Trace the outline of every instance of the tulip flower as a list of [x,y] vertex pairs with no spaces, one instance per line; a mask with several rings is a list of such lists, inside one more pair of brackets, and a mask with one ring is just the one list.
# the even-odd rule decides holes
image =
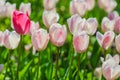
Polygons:
[[44,0],[43,3],[45,9],[47,10],[51,10],[55,8],[56,6],[56,2],[57,4],[58,0]]
[[7,13],[6,6],[5,8],[4,2],[3,4],[0,0],[0,5],[1,3],[0,8],[0,17],[6,17]]
[[119,16],[116,20],[115,18],[115,23],[114,28],[115,32],[120,33],[120,18]]
[[116,1],[114,0],[98,0],[98,3],[100,8],[105,10],[105,11],[109,13],[109,12],[113,11],[113,10],[117,5]]
[[13,13],[12,18],[12,22],[15,30],[18,34],[22,35],[23,34],[27,34],[29,32],[30,28],[30,20],[27,13],[25,15],[23,12],[17,11],[15,10]]
[[87,9],[90,10],[92,10],[94,8],[95,4],[95,0],[86,0],[87,5]]
[[107,60],[103,61],[102,68],[102,73],[106,80],[116,80],[120,75],[120,70],[119,59],[119,55],[115,55],[113,58],[110,54],[107,54],[106,59]]
[[85,1],[81,0],[72,0],[70,3],[70,11],[71,15],[75,14],[79,14],[80,16],[84,16],[84,15],[87,10],[87,3]]
[[14,10],[15,12],[16,8],[16,4],[10,4],[8,1],[5,5],[6,7],[6,12],[7,10],[6,15],[7,16],[9,17],[12,16]]
[[99,80],[101,80],[102,75],[102,71],[101,67],[99,67],[95,69],[94,74],[98,79]]
[[81,31],[83,32],[80,32],[73,36],[73,45],[76,52],[81,53],[87,50],[89,43],[89,37],[85,31]]
[[9,49],[13,49],[17,48],[20,41],[20,35],[18,34],[14,31],[10,32],[7,30],[4,32],[4,38],[3,43],[4,41],[4,46]]
[[4,38],[4,34],[1,30],[0,32],[0,46],[1,46],[5,45],[3,43]]
[[104,48],[106,50],[112,45],[115,35],[116,34],[112,31],[108,31],[104,33],[106,34],[103,35],[99,32],[97,32],[96,37],[98,42],[100,46]]
[[49,39],[49,35],[46,30],[42,29],[39,29],[35,31],[34,32],[32,35],[32,43],[36,50],[40,51],[45,49],[47,46]]
[[90,35],[94,35],[97,29],[98,25],[97,19],[95,18],[89,18],[86,22],[85,24],[86,26],[84,30]]
[[59,19],[59,17],[58,13],[55,12],[57,11],[49,11],[45,10],[43,13],[43,21],[44,25],[48,28],[54,23],[57,23]]
[[67,36],[67,32],[66,27],[65,25],[61,25],[57,23],[55,23],[51,25],[49,31],[50,37],[50,41],[55,45],[58,47],[62,46],[65,42]]
[[5,4],[6,0],[0,0],[0,6],[6,5]]
[[119,15],[117,11],[114,11],[108,14],[108,18],[111,20],[115,20],[118,16],[119,18]]
[[110,18],[104,17],[101,24],[103,32],[104,31],[105,32],[109,31],[113,31],[114,29],[115,21],[111,20],[108,19]]
[[28,3],[24,4],[26,3],[21,3],[19,9],[20,11],[24,13],[28,12],[28,15],[32,14],[31,13],[31,3]]
[[115,39],[116,50],[120,53],[120,34],[116,36]]
[[30,32],[29,32],[31,36],[34,32],[34,31],[39,29],[40,27],[39,22],[37,22],[31,21],[30,30]]

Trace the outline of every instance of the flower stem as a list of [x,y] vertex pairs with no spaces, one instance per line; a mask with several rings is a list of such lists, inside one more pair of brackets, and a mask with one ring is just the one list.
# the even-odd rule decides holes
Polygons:
[[59,54],[59,48],[58,46],[57,51],[58,51],[56,55],[56,70],[55,75],[55,79],[58,80],[58,73],[57,75],[58,71],[58,66]]
[[79,77],[80,79],[79,75],[80,65],[80,53],[78,53],[78,70],[77,79],[80,80]]
[[22,52],[21,53],[22,49],[21,51],[22,47],[22,35],[20,35],[20,40],[19,47],[18,60],[17,70],[16,79],[14,80],[19,80],[19,74],[20,64],[20,60]]
[[39,68],[40,64],[40,53],[38,53],[38,69],[37,76],[37,80],[41,80],[39,79],[39,75],[40,69],[39,71],[40,67]]

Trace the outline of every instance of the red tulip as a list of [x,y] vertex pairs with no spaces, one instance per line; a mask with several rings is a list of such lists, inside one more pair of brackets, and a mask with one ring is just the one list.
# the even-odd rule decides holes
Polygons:
[[13,13],[12,17],[12,21],[15,31],[19,34],[27,34],[29,32],[30,28],[30,20],[28,16],[28,13],[25,14],[22,12],[15,10]]

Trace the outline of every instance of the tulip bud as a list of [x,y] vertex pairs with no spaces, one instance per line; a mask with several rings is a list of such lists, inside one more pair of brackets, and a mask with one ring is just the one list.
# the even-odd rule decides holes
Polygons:
[[40,51],[45,49],[47,46],[49,39],[49,35],[46,30],[42,29],[38,29],[40,30],[37,30],[33,33],[32,38],[32,43],[36,50]]
[[28,12],[28,15],[32,14],[31,13],[31,3],[26,3],[28,4],[22,3],[21,2],[19,9],[20,11],[24,13]]
[[120,34],[116,36],[115,39],[116,50],[120,53]]
[[44,7],[46,10],[51,10],[55,8],[56,6],[56,2],[57,4],[58,0],[45,0],[43,1]]
[[103,62],[102,67],[102,71],[103,75],[106,79],[107,80],[113,80],[117,79],[120,75],[120,70],[119,59],[119,55],[115,55],[114,57],[110,57]]
[[95,75],[98,79],[99,80],[101,80],[102,75],[102,71],[101,67],[99,67],[95,69],[94,73]]
[[95,4],[95,0],[86,0],[87,5],[87,9],[90,10],[92,10],[94,8]]
[[15,12],[16,8],[16,4],[10,4],[8,1],[5,5],[6,7],[6,12],[7,10],[6,15],[6,16],[10,17],[13,13],[14,10]]
[[104,33],[106,34],[103,35],[99,32],[97,32],[96,37],[98,42],[100,46],[104,48],[106,50],[112,45],[115,35],[113,31],[108,31]]
[[89,18],[86,22],[85,26],[86,25],[85,31],[90,35],[94,35],[97,29],[98,25],[97,19],[95,18]]
[[18,45],[20,41],[20,35],[18,35],[15,31],[11,32],[10,33],[7,29],[4,33],[4,46],[9,49],[13,49],[17,48]]
[[76,52],[81,53],[87,50],[89,43],[89,37],[85,31],[81,31],[83,32],[77,33],[77,34],[73,36],[73,44],[75,51],[78,51]]
[[104,31],[105,32],[109,31],[113,31],[114,30],[114,26],[115,22],[111,20],[110,20],[106,17],[104,17],[101,24],[103,32]]
[[1,30],[0,33],[0,46],[3,46],[4,34]]
[[43,21],[44,25],[48,28],[54,23],[57,23],[59,19],[59,17],[58,13],[55,12],[57,11],[46,11],[46,9],[43,13]]
[[61,25],[57,23],[55,23],[51,25],[49,31],[50,37],[50,41],[55,45],[59,47],[63,45],[65,42],[67,36],[67,32],[66,27],[65,25]]
[[108,14],[108,18],[111,20],[115,20],[118,16],[119,18],[119,15],[117,11],[114,11]]
[[31,36],[34,32],[35,31],[39,29],[40,27],[39,22],[36,22],[36,23],[33,21],[31,21],[30,30],[30,34]]
[[15,31],[19,34],[27,34],[29,32],[30,28],[30,20],[27,13],[25,14],[19,11],[16,11],[16,9],[13,13],[12,17],[12,21]]
[[84,1],[78,0],[74,0],[70,2],[70,11],[71,15],[75,14],[79,14],[80,16],[84,16],[85,13],[87,9],[87,3]]
[[120,33],[120,17],[118,17],[115,21],[115,23],[114,28],[115,32]]

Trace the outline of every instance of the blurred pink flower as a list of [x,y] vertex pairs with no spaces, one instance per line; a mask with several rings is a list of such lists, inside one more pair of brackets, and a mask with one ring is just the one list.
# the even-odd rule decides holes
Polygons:
[[67,36],[67,32],[66,27],[65,25],[60,25],[59,23],[55,23],[51,25],[49,31],[50,36],[50,40],[54,45],[58,46],[58,47],[63,45],[65,42]]
[[3,44],[4,36],[4,32],[0,31],[0,46],[1,46],[5,45]]
[[103,32],[112,31],[114,30],[115,21],[113,20],[108,19],[110,18],[104,17],[102,21],[101,25]]
[[0,6],[6,5],[5,4],[6,0],[0,0]]
[[51,10],[53,11],[49,11],[45,10],[43,13],[43,17],[42,15],[43,19],[43,22],[46,27],[49,28],[53,23],[57,23],[59,19],[59,16],[57,12],[56,14],[56,11]]
[[102,71],[103,75],[106,79],[107,80],[113,80],[117,79],[120,75],[120,70],[119,59],[119,55],[115,55],[113,58],[110,54],[107,54],[105,61],[103,61],[102,67]]
[[20,35],[18,34],[14,31],[10,32],[7,30],[4,32],[4,46],[9,49],[13,49],[17,48],[20,41]]
[[89,43],[89,37],[85,31],[81,31],[83,32],[80,32],[73,36],[73,44],[75,51],[78,51],[76,52],[81,53],[87,50]]
[[43,3],[45,9],[47,10],[51,10],[55,8],[58,1],[59,0],[44,0]]
[[119,15],[117,11],[114,11],[108,14],[108,18],[111,20],[115,20],[118,16],[119,18]]
[[33,34],[32,35],[32,44],[35,48],[36,50],[40,51],[45,49],[46,48],[49,41],[49,35],[46,30],[42,29],[38,29],[40,30],[35,30]]
[[120,33],[120,17],[119,17],[115,19],[115,23],[114,28],[115,32]]
[[116,34],[112,31],[108,31],[104,33],[106,34],[103,35],[99,32],[97,32],[96,37],[98,42],[100,46],[104,48],[106,50],[112,45],[115,35]]
[[117,5],[116,1],[114,0],[98,0],[98,3],[100,8],[105,10],[105,11],[109,13],[110,12],[112,12]]
[[115,43],[116,49],[120,54],[120,34],[115,37]]
[[95,4],[95,0],[86,0],[87,5],[87,9],[90,10],[92,10],[94,8]]
[[30,28],[30,20],[27,13],[25,14],[22,12],[15,10],[13,13],[12,17],[12,21],[14,28],[17,33],[21,35],[22,34],[27,34],[29,32]]
[[20,11],[24,13],[28,12],[28,15],[32,14],[31,13],[31,3],[21,3],[19,9]]
[[80,16],[84,16],[84,15],[87,10],[87,3],[83,0],[72,0],[70,3],[70,13],[71,15],[75,14],[79,14]]

